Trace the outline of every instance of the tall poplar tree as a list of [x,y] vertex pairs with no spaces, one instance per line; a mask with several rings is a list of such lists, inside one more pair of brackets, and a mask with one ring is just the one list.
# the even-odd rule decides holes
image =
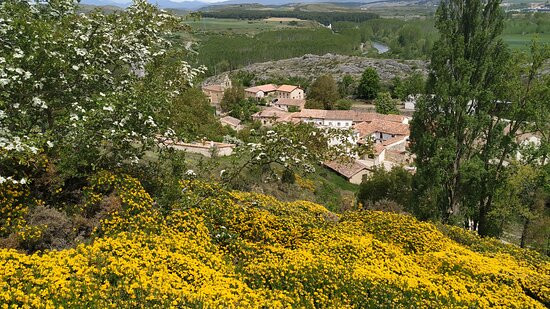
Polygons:
[[423,218],[439,218],[446,222],[455,223],[463,222],[484,236],[493,233],[489,216],[495,193],[506,177],[505,169],[509,161],[515,157],[520,145],[519,136],[530,130],[538,115],[548,109],[547,94],[543,89],[549,87],[537,73],[548,56],[548,49],[533,47],[531,60],[512,54],[499,37],[503,28],[503,15],[499,0],[443,0],[437,12],[436,26],[440,33],[440,38],[433,47],[427,91],[432,94],[420,100],[411,125],[411,150],[416,156],[417,172],[414,179],[416,214]]

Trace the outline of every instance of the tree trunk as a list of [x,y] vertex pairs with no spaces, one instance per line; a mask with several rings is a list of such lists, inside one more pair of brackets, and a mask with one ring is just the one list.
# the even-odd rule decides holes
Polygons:
[[488,196],[485,200],[480,202],[479,216],[478,227],[478,234],[481,236],[488,236],[490,231],[489,228],[489,218],[488,218],[492,203],[492,196]]
[[523,226],[523,228],[521,236],[520,246],[521,248],[525,248],[527,236],[528,227],[530,223],[530,221],[529,219],[525,219]]

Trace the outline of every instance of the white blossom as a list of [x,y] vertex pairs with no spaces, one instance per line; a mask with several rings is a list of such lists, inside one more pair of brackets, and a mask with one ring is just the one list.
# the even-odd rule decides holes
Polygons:
[[13,55],[14,58],[23,58],[24,56],[24,52],[19,48],[15,48],[15,53]]

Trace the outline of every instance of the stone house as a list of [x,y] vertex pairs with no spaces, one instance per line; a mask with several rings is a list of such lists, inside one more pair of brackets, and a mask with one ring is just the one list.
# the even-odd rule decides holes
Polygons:
[[276,93],[276,97],[278,98],[293,99],[305,99],[304,90],[297,86],[291,85],[282,85],[277,88]]
[[241,124],[241,120],[238,119],[231,116],[227,116],[220,118],[220,121],[223,126],[227,126],[237,131],[241,130],[243,127]]
[[364,175],[368,175],[371,171],[362,163],[356,160],[349,163],[332,161],[324,162],[324,165],[336,172],[345,178],[351,183],[356,184],[361,184]]
[[276,86],[272,84],[265,84],[267,85],[263,85],[251,87],[245,89],[245,97],[248,98],[252,98],[261,99],[268,96],[275,95],[276,89],[277,91],[277,86]]
[[224,94],[225,90],[226,90],[232,87],[231,79],[226,75],[223,80],[221,84],[206,85],[201,88],[203,92],[207,97],[211,105],[215,106],[218,111],[220,108],[220,104]]
[[[397,137],[401,137],[408,138],[410,133],[408,124],[378,119],[371,122],[363,122],[355,125],[354,129],[358,131],[361,139],[370,138],[377,143],[381,143]],[[402,140],[403,138],[399,139]]]

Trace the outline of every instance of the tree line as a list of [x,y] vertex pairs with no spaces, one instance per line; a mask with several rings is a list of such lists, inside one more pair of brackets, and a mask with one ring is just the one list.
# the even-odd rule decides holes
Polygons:
[[230,9],[224,9],[217,11],[208,11],[202,12],[202,16],[206,17],[217,18],[247,19],[249,20],[264,19],[272,17],[287,18],[294,18],[306,20],[314,20],[324,25],[328,25],[338,21],[363,22],[369,20],[378,18],[377,14],[365,12],[322,12],[300,11],[267,10],[252,10]]

